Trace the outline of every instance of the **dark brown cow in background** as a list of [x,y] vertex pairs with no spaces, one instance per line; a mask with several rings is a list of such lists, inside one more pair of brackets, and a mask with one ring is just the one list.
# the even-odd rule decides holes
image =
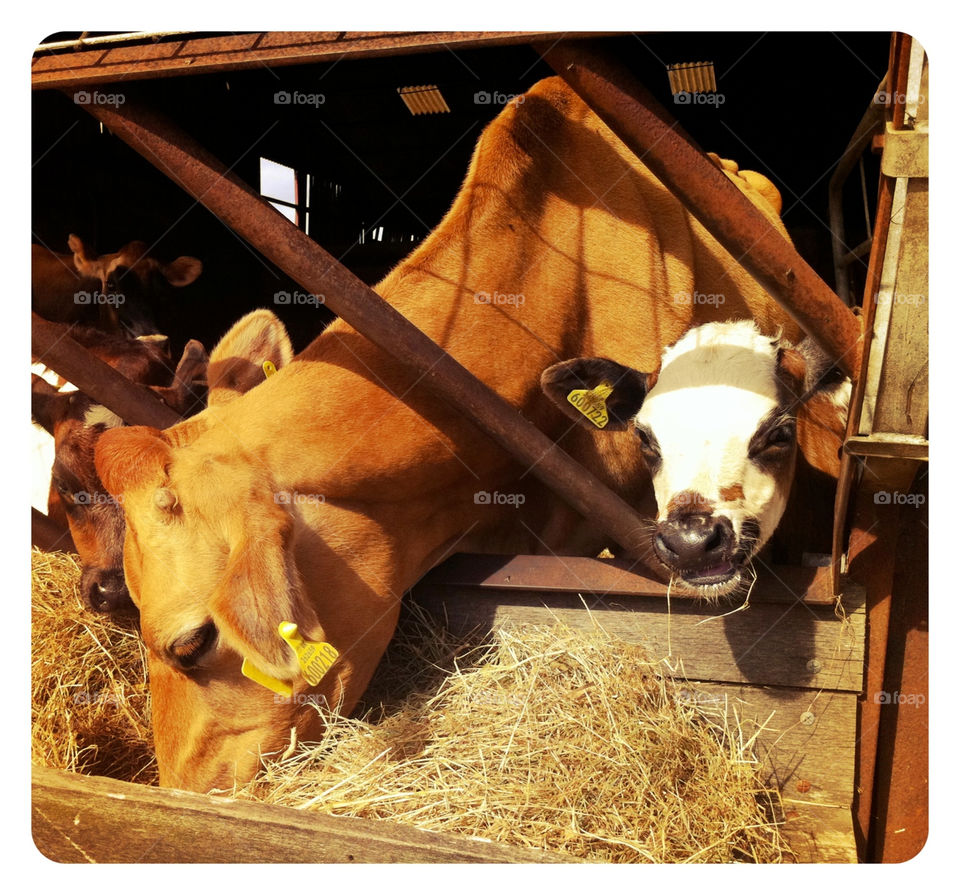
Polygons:
[[139,240],[127,243],[119,251],[98,256],[77,236],[72,233],[67,241],[72,254],[62,254],[35,243],[32,247],[32,309],[44,318],[57,322],[88,324],[110,333],[125,329],[135,336],[157,332],[152,313],[156,304],[163,301],[170,287],[182,287],[193,283],[202,272],[202,263],[192,256],[181,256],[169,263],[163,263],[151,255],[149,245]]

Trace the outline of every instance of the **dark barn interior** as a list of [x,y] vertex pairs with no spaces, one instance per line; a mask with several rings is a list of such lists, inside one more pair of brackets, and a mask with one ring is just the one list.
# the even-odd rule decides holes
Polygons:
[[[507,98],[553,73],[528,45],[467,50],[430,52],[142,81],[115,89],[134,89],[168,114],[254,188],[259,188],[261,157],[296,171],[298,225],[367,283],[374,284],[437,225],[459,188],[478,135]],[[784,195],[783,218],[799,250],[829,284],[834,280],[827,212],[829,176],[886,71],[890,34],[878,33],[692,33],[624,34],[606,39],[609,49],[628,65],[703,147],[770,176]],[[134,239],[144,239],[162,261],[186,254],[202,259],[204,274],[154,311],[160,330],[170,334],[174,353],[192,336],[210,346],[240,315],[257,306],[271,306],[284,320],[299,351],[321,330],[330,312],[309,304],[274,304],[275,295],[298,287],[150,164],[101,127],[68,93],[39,90],[33,94],[33,240],[63,253],[73,232],[107,253]],[[714,62],[721,104],[682,105],[673,103],[666,71],[668,64],[703,60]],[[436,84],[451,111],[413,116],[398,94],[399,87]],[[846,193],[847,242],[853,247],[866,237],[862,196],[854,174]],[[874,211],[878,160],[868,152],[865,171],[871,218]],[[852,271],[854,297],[866,267],[866,258]],[[296,97],[290,103],[277,102],[278,93]],[[75,34],[56,34],[49,39],[71,39]]]

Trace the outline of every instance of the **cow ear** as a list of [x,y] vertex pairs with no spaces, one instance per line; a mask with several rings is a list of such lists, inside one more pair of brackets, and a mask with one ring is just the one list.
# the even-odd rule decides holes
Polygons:
[[276,504],[259,504],[252,507],[233,543],[224,576],[213,595],[210,606],[213,619],[226,643],[261,671],[285,681],[298,677],[299,668],[296,656],[277,631],[282,622],[295,622],[306,636],[322,636],[316,614],[305,597],[293,554],[294,530],[293,519],[283,506]]
[[158,482],[165,476],[172,458],[170,445],[164,440],[160,430],[144,426],[109,429],[98,439],[95,450],[95,464],[97,472],[107,491],[114,496],[118,496],[131,489]]
[[265,380],[264,361],[270,361],[278,370],[289,363],[293,356],[293,348],[285,327],[276,315],[265,309],[258,309],[246,315],[234,324],[211,352],[208,370],[208,406],[221,405],[248,391]]
[[541,377],[541,389],[568,417],[589,428],[599,428],[585,413],[570,401],[571,393],[603,387],[611,387],[609,394],[601,397],[605,404],[608,422],[600,428],[609,431],[623,430],[642,405],[653,377],[605,358],[578,358],[556,364],[545,370]]
[[189,256],[181,256],[169,263],[161,266],[160,271],[172,286],[179,287],[189,285],[199,277],[203,268],[202,263],[199,259]]
[[71,395],[59,393],[58,389],[34,373],[32,379],[31,411],[33,420],[53,436],[56,424],[61,421],[68,411]]
[[90,251],[81,238],[71,233],[68,238],[68,248],[73,252],[75,269],[81,274],[85,276],[96,276],[96,272],[92,270],[93,263],[97,257]]

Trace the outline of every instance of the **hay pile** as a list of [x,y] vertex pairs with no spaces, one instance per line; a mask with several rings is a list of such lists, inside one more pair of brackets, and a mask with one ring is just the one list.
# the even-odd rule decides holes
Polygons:
[[116,621],[85,609],[79,593],[80,569],[74,556],[62,553],[47,553],[32,550],[32,760],[42,766],[145,783],[156,783],[157,776],[150,732],[146,656],[134,621]]
[[[777,826],[768,822],[777,797],[760,786],[757,767],[723,706],[712,718],[685,697],[681,683],[662,678],[640,648],[615,640],[600,629],[584,634],[557,627],[499,631],[484,645],[457,640],[413,609],[405,609],[398,634],[379,670],[363,718],[333,719],[321,744],[302,745],[291,758],[269,759],[258,778],[235,795],[274,804],[413,825],[421,828],[558,851],[576,859],[601,862],[775,862],[786,858]],[[75,587],[80,574],[71,558],[34,552],[34,757],[39,764],[153,783],[144,656],[135,630],[83,610]],[[77,700],[77,693],[106,695]]]

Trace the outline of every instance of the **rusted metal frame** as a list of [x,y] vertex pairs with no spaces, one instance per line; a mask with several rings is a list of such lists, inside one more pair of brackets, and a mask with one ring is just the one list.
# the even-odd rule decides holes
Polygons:
[[563,451],[512,407],[264,200],[172,122],[141,104],[134,96],[120,107],[92,106],[84,107],[110,130],[209,209],[219,219],[312,294],[324,294],[327,306],[355,329],[422,377],[427,387],[479,427],[563,499],[636,557],[646,548],[643,519],[628,504]]
[[181,416],[149,389],[131,381],[75,341],[69,334],[69,327],[46,320],[32,313],[32,352],[34,357],[73,384],[82,392],[118,415],[128,424],[167,428],[180,420]]
[[[869,261],[862,306],[863,326],[863,347],[861,357],[861,367],[853,383],[845,436],[845,441],[859,434],[859,424],[866,386],[866,366],[869,359],[876,313],[876,298],[879,288],[891,217],[894,189],[894,180],[881,175],[873,242]],[[842,455],[834,507],[832,554],[831,566],[835,592],[840,593],[841,561],[845,551],[848,533],[847,520],[856,471],[860,466],[855,456],[845,450]]]
[[875,134],[882,131],[884,120],[884,108],[876,102],[876,94],[883,90],[887,80],[886,76],[880,84],[838,163],[831,177],[828,190],[828,205],[832,244],[836,290],[840,299],[847,305],[851,304],[849,285],[847,279],[847,267],[864,253],[872,243],[870,238],[850,252],[845,245],[845,232],[843,208],[843,188],[853,168],[870,147]]
[[856,317],[749,199],[717,168],[672,117],[627,69],[612,61],[596,43],[563,41],[551,46],[535,45],[536,50],[700,222],[828,354],[845,374],[852,377],[859,368],[860,326]]
[[[431,573],[431,586],[466,587],[507,592],[515,591],[612,596],[666,596],[668,584],[631,572],[631,563],[624,560],[564,556],[456,554]],[[807,605],[831,606],[836,602],[829,584],[829,569],[795,566],[777,566],[760,570],[752,602],[795,604],[799,593]],[[697,599],[684,594],[677,594],[679,599]]]
[[550,41],[563,36],[565,32],[538,31],[534,32],[505,31],[493,32],[262,32],[148,43],[133,46],[105,47],[60,54],[38,53],[32,61],[32,83],[34,88],[72,88],[141,79],[214,73],[266,67],[270,68],[333,61],[343,58],[367,58],[423,52],[476,49],[482,47],[526,44],[535,39]]

